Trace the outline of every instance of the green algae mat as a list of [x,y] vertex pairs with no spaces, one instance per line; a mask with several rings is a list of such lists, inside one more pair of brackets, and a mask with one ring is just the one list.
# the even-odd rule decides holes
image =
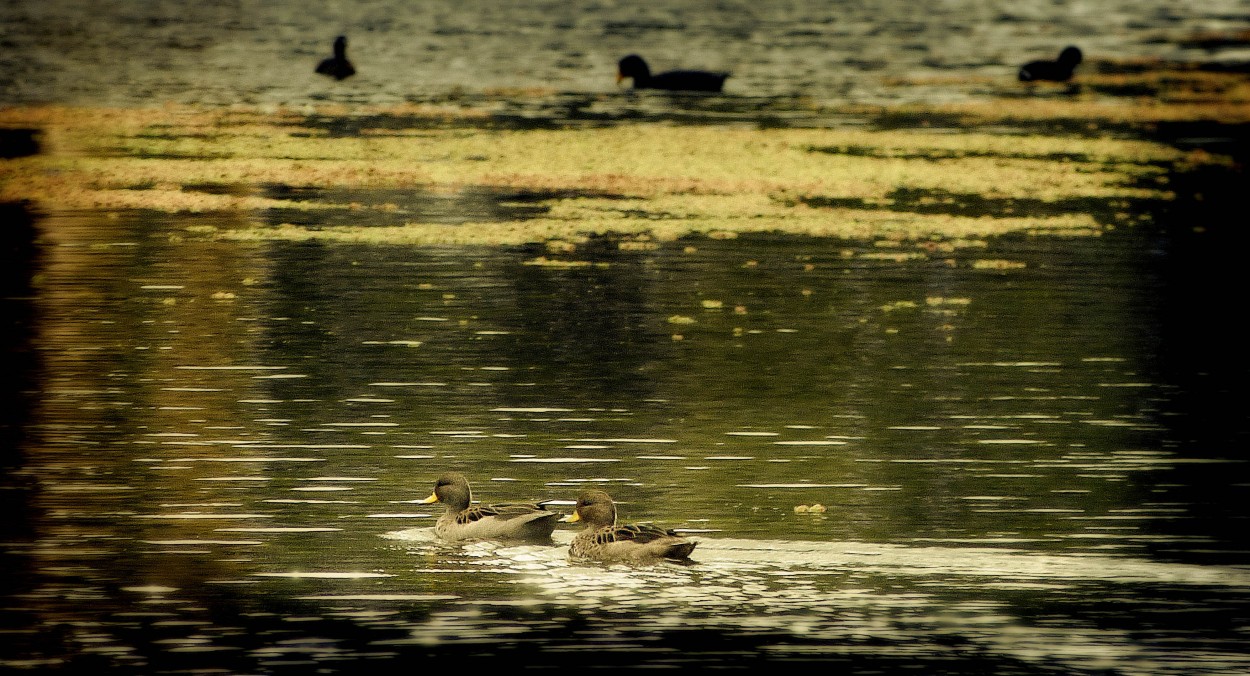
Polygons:
[[[317,240],[414,245],[442,244],[483,245],[545,244],[552,253],[570,253],[590,238],[610,238],[623,248],[645,248],[689,237],[731,238],[752,233],[775,233],[859,241],[915,242],[928,249],[979,245],[988,237],[1009,234],[1089,236],[1149,220],[1153,205],[1173,199],[1173,176],[1202,167],[1235,165],[1229,156],[1157,138],[1160,126],[1190,123],[1241,129],[1250,119],[1250,88],[1245,74],[1188,72],[1126,84],[1124,76],[1107,76],[1075,94],[1057,90],[957,104],[886,108],[809,106],[802,124],[619,118],[592,124],[501,125],[488,106],[419,104],[367,108],[338,105],[206,108],[179,106],[125,109],[50,106],[0,109],[0,127],[37,130],[41,153],[0,161],[0,201],[32,203],[39,210],[151,211],[232,216],[187,226],[189,235],[240,240]],[[512,96],[540,99],[544,92],[513,92]]]

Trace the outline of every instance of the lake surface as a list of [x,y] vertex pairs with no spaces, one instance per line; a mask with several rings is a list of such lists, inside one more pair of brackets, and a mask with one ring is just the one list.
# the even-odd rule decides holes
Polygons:
[[[232,0],[128,2],[124,0],[9,2],[0,11],[5,48],[0,54],[0,101],[148,105],[167,102],[224,104],[329,101],[376,104],[427,100],[500,89],[530,89],[591,93],[616,92],[616,63],[628,53],[641,53],[655,71],[690,68],[731,71],[725,92],[738,96],[802,96],[822,101],[870,103],[960,98],[967,94],[950,81],[981,78],[980,88],[1013,83],[1018,65],[1033,59],[1054,58],[1065,45],[1078,44],[1092,73],[1101,59],[1246,60],[1250,47],[1231,45],[1212,51],[1184,41],[1198,33],[1244,29],[1250,13],[1246,0],[1208,0],[1201,3],[1164,0],[1069,0],[1032,4],[970,0],[916,3],[789,0],[765,3],[683,0],[646,6],[608,0],[577,6],[551,1],[510,3],[470,0],[453,4],[368,0],[356,2],[239,3]],[[338,34],[345,34],[357,76],[338,82],[313,73]],[[917,80],[907,89],[890,85],[899,77]]]
[[[14,671],[120,673],[351,673],[473,666],[723,668],[841,666],[862,673],[1224,675],[1250,672],[1250,565],[1244,335],[1235,325],[1244,237],[1226,233],[1236,195],[1211,187],[1204,200],[1155,204],[1147,225],[1113,229],[1098,237],[1010,236],[962,249],[775,236],[692,239],[623,251],[610,241],[580,251],[582,265],[540,265],[543,248],[219,241],[192,233],[232,225],[228,215],[5,210],[6,220],[44,234],[5,274],[6,357],[14,367],[4,395],[3,564],[0,663]],[[767,99],[771,117],[797,92],[823,99],[968,96],[967,90],[882,87],[880,78],[957,70],[1010,80],[1021,54],[1076,40],[1124,56],[1185,57],[1161,36],[1246,20],[1245,2],[1215,3],[1187,12],[1167,3],[1059,3],[1057,18],[987,3],[946,3],[918,13],[911,5],[670,3],[645,11],[605,2],[574,14],[540,5],[403,5],[380,2],[263,9],[218,3],[43,3],[6,6],[5,103],[300,102],[389,103],[524,86],[605,95],[621,51],[647,51],[656,63],[734,69],[733,87]],[[443,545],[431,536],[438,510],[418,503],[447,469],[466,472],[481,502],[548,500],[565,512],[584,486],[610,491],[624,520],[657,522],[699,540],[692,566],[602,567],[567,560],[572,526],[560,526],[551,546]],[[525,208],[469,191],[423,202],[429,219],[523,218]],[[336,32],[348,32],[360,78],[331,84],[310,72]],[[649,99],[658,117],[683,115],[680,101]],[[538,122],[579,118],[555,105],[541,108]]]
[[[1095,238],[1005,239],[971,255],[903,263],[845,243],[800,239],[706,240],[637,253],[605,249],[596,268],[534,267],[526,250],[180,241],[187,220],[65,215],[43,224],[57,239],[41,259],[31,376],[36,388],[11,482],[27,498],[7,545],[7,665],[161,671],[216,667],[246,673],[355,668],[402,659],[515,659],[532,666],[614,662],[673,666],[829,662],[886,670],[916,666],[962,673],[1236,673],[1250,667],[1243,631],[1250,571],[1242,528],[1247,485],[1240,420],[1208,420],[1223,355],[1193,352],[1186,333],[1208,328],[1176,302],[1163,240],[1140,231]],[[440,545],[429,532],[437,511],[416,503],[448,468],[466,471],[482,501],[572,500],[583,486],[605,487],[619,500],[622,518],[660,522],[699,539],[695,565],[634,569],[569,563],[564,552],[573,530],[561,527],[552,546]],[[1024,264],[978,267],[971,258]],[[818,502],[826,513],[795,512]]]

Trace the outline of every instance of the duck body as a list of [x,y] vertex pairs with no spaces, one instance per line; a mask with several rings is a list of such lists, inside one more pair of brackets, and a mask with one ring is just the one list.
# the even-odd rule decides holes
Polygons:
[[334,56],[321,60],[316,69],[316,73],[333,77],[337,80],[342,80],[355,74],[355,69],[346,56],[346,36],[338,36],[334,43]]
[[569,556],[578,559],[613,562],[653,563],[663,561],[689,562],[689,556],[698,543],[680,536],[674,531],[649,524],[616,524],[616,505],[605,491],[584,491],[578,498],[574,512],[566,522],[586,522],[586,528],[575,536],[570,544]]
[[1026,63],[1018,70],[1018,78],[1021,82],[1044,81],[1064,82],[1071,79],[1075,69],[1084,59],[1081,50],[1074,46],[1069,46],[1062,51],[1056,60],[1039,60]]
[[548,542],[561,515],[534,503],[503,503],[491,505],[471,505],[472,497],[467,479],[461,473],[451,472],[438,477],[432,494],[420,502],[424,504],[439,502],[447,505],[447,511],[435,522],[434,533],[441,539],[448,541],[493,540],[522,541],[535,543]]
[[633,89],[650,89],[678,91],[721,92],[729,73],[694,70],[674,70],[652,75],[646,62],[637,55],[629,55],[620,60],[618,64],[617,82],[627,79],[632,80]]

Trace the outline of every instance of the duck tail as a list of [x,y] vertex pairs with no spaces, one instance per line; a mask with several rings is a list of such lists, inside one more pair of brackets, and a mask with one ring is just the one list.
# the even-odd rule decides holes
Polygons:
[[674,543],[668,547],[665,553],[665,557],[678,560],[687,559],[698,543],[694,541],[688,541],[690,542]]

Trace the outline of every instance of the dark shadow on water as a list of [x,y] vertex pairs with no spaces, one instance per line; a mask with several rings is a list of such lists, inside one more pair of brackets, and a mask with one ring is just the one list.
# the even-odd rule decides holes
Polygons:
[[[5,359],[3,383],[0,393],[0,466],[6,479],[4,486],[11,488],[12,470],[23,465],[22,448],[29,433],[27,427],[33,407],[38,398],[35,390],[40,379],[40,358],[36,342],[38,317],[34,303],[37,276],[42,268],[42,254],[36,215],[29,205],[21,203],[0,203],[0,260],[4,261],[0,274],[0,302],[4,308],[0,315],[0,347]],[[7,515],[19,514],[27,503],[21,490],[0,491],[0,501]],[[6,528],[13,527],[22,520],[5,519]]]
[[989,198],[975,193],[956,193],[935,189],[900,188],[891,192],[885,200],[866,200],[862,198],[848,198],[813,196],[799,198],[800,202],[810,207],[863,209],[924,214],[940,214],[975,217],[988,216],[994,217],[1059,216],[1066,214],[1089,214],[1103,224],[1117,223],[1116,215],[1127,212],[1136,213],[1141,211],[1145,203],[1132,200],[1087,197],[1054,200],[1012,198]]
[[[1158,122],[1152,133],[1154,138],[1184,150],[1198,150],[1228,156],[1235,162],[1230,175],[1227,169],[1207,169],[1206,172],[1220,172],[1216,177],[1202,174],[1178,176],[1173,179],[1184,188],[1202,186],[1202,192],[1220,196],[1226,199],[1230,193],[1235,194],[1240,180],[1245,178],[1247,162],[1250,158],[1250,123],[1225,123],[1209,121]],[[1227,216],[1229,212],[1217,213],[1208,206],[1206,210],[1212,216]]]
[[[543,201],[574,197],[620,198],[618,194],[573,190],[532,191],[482,186],[470,186],[447,192],[434,192],[417,188],[392,188],[350,189],[273,184],[264,187],[263,195],[270,198],[310,204],[316,208],[271,208],[264,211],[264,218],[271,225],[288,224],[315,227],[358,226],[396,226],[407,222],[445,224],[458,224],[472,222],[515,222],[541,217],[551,209]],[[224,186],[199,186],[200,191],[212,192],[230,189]]]
[[[598,405],[618,405],[623,402],[635,403],[653,393],[654,386],[647,373],[653,364],[665,358],[664,343],[666,339],[650,321],[654,290],[644,265],[632,253],[622,251],[614,238],[600,237],[578,247],[577,260],[593,263],[588,267],[565,269],[515,263],[505,269],[516,306],[508,315],[515,318],[515,363],[540,365],[529,373],[543,386],[529,390],[530,406],[565,388],[579,391],[579,398],[592,397]],[[581,399],[579,406],[591,404],[593,400]],[[537,256],[543,253],[536,248],[531,252]]]
[[[337,673],[403,674],[497,669],[504,673],[526,670],[629,668],[719,670],[739,670],[762,667],[843,669],[840,673],[873,674],[907,673],[1016,676],[1072,674],[1070,669],[993,653],[960,635],[924,632],[914,640],[868,636],[832,640],[767,630],[729,630],[695,627],[658,628],[645,614],[607,619],[564,609],[475,605],[435,612],[407,604],[386,604],[376,619],[368,606],[357,620],[328,617],[323,608],[269,599],[240,600],[237,604],[214,599],[212,616],[190,626],[149,617],[121,617],[128,607],[103,607],[90,614],[92,631],[83,633],[77,613],[69,612],[26,643],[24,653],[44,662],[38,673],[77,674],[150,673],[255,673],[278,674]],[[886,632],[896,636],[910,633],[907,627],[891,626]],[[87,651],[83,647],[104,644],[111,650]],[[344,603],[348,615],[356,608]]]
[[813,146],[808,149],[813,152],[862,157],[899,159],[916,159],[939,160],[975,157],[985,157],[1027,159],[1063,162],[1091,162],[1090,156],[1082,153],[1053,153],[1041,155],[1019,154],[992,152],[971,152],[939,148],[909,149],[885,149],[869,146],[851,146]]
[[[7,599],[30,590],[34,578],[28,557],[19,550],[36,539],[33,520],[38,482],[25,469],[28,462],[27,445],[32,435],[29,427],[39,402],[43,368],[39,342],[39,318],[35,300],[38,276],[43,268],[43,250],[40,242],[39,217],[29,204],[22,203],[0,203],[0,292],[0,350],[4,363],[0,377],[0,514],[4,514],[0,528],[0,568],[5,572],[0,578],[0,597]],[[0,613],[0,629],[23,625],[24,621],[6,610]]]
[[1250,251],[1250,233],[1245,224],[1244,194],[1250,182],[1250,124],[1186,123],[1160,125],[1158,139],[1184,147],[1216,148],[1232,157],[1232,167],[1214,165],[1170,176],[1169,185],[1177,196],[1158,213],[1152,272],[1167,282],[1156,299],[1160,321],[1159,367],[1166,381],[1174,385],[1170,407],[1186,414],[1169,418],[1170,445],[1181,458],[1214,459],[1228,462],[1180,464],[1152,479],[1147,487],[1150,501],[1188,505],[1184,517],[1152,523],[1152,529],[1205,541],[1209,546],[1180,548],[1163,543],[1151,548],[1158,559],[1190,562],[1244,564],[1247,554],[1245,543],[1246,485],[1250,484],[1250,467],[1244,452],[1250,439],[1244,392],[1250,376],[1250,364],[1245,357],[1247,334],[1239,318],[1244,312],[1240,289],[1245,289],[1246,254]]
[[[448,96],[413,99],[410,103],[431,107],[419,112],[386,112],[355,115],[314,114],[294,121],[293,136],[355,137],[406,136],[427,129],[474,129],[515,130],[560,129],[593,126],[608,126],[624,122],[639,122],[684,124],[739,123],[774,128],[810,125],[827,119],[830,114],[801,95],[755,96],[696,92],[638,91],[624,89],[613,93],[557,92],[464,93]],[[450,112],[444,116],[436,111],[447,107]],[[462,111],[479,111],[473,115]]]
[[[1096,139],[1111,137],[1135,137],[1140,135],[1140,130],[1131,125],[1101,120],[1096,123],[1081,117],[1063,118],[1054,117],[1034,120],[1024,119],[1012,119],[1009,123],[996,120],[992,124],[1001,131],[1008,125],[1014,133],[1065,136]],[[873,115],[866,123],[869,128],[882,131],[901,130],[965,130],[975,128],[963,115],[956,113],[946,113],[929,111],[919,112],[904,110],[892,110]]]

